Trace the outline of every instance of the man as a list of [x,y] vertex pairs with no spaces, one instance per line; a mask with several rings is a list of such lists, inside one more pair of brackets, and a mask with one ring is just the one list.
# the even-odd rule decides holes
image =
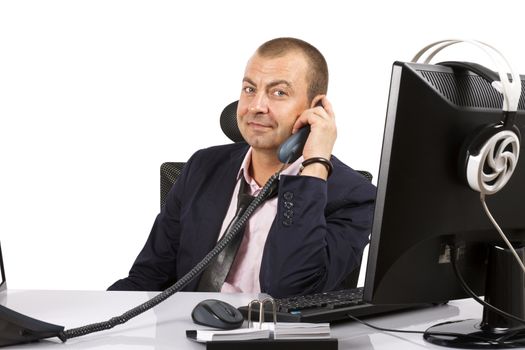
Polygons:
[[[280,175],[277,196],[269,199],[257,210],[247,223],[242,241],[231,265],[226,267],[225,280],[219,280],[218,291],[265,292],[275,297],[312,293],[339,288],[348,274],[358,265],[370,231],[375,190],[368,180],[331,156],[337,133],[332,106],[326,97],[328,81],[328,69],[324,58],[318,50],[306,42],[292,38],[278,38],[261,45],[248,62],[245,70],[237,112],[238,126],[247,144],[240,143],[214,147],[197,152],[191,158],[167,198],[166,204],[157,218],[146,244],[136,260],[127,278],[117,281],[109,290],[163,290],[184,275],[212,249],[235,215],[240,192],[256,195],[271,176],[282,168],[283,164],[277,159],[277,149],[290,135],[306,125],[310,125],[311,131],[305,144],[302,157],[285,168]],[[187,286],[185,290],[213,290],[213,280],[218,262],[214,261],[205,273]]]

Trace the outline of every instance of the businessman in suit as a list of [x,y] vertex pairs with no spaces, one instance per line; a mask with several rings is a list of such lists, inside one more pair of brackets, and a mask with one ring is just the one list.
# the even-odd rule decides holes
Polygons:
[[167,197],[166,203],[157,217],[147,241],[132,267],[129,276],[114,283],[108,290],[163,290],[185,274],[212,249],[235,215],[242,193],[256,195],[271,176],[283,167],[276,154],[279,145],[303,126],[310,125],[311,131],[305,144],[302,157],[286,167],[280,174],[277,194],[258,208],[245,226],[244,235],[223,280],[213,281],[219,261],[214,261],[204,274],[188,285],[184,290],[219,290],[225,292],[265,292],[275,297],[279,297],[333,290],[340,287],[346,277],[359,263],[370,232],[376,190],[369,181],[331,155],[337,132],[332,106],[327,98],[328,71],[325,59],[315,47],[301,40],[292,38],[278,38],[262,44],[246,64],[237,112],[238,126],[246,142],[213,147],[199,151],[193,155]]

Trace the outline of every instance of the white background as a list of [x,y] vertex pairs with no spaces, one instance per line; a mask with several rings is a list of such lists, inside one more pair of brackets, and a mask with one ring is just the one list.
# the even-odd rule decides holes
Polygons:
[[[0,1],[0,236],[10,288],[51,289],[104,289],[117,279],[124,277],[146,239],[159,208],[159,165],[166,161],[185,161],[196,149],[230,142],[220,131],[218,117],[225,105],[238,98],[245,64],[258,45],[274,37],[295,36],[311,42],[325,54],[330,70],[329,97],[335,107],[339,135],[334,154],[356,169],[368,169],[377,178],[391,67],[395,60],[408,61],[420,48],[433,41],[449,38],[474,38],[490,43],[500,49],[521,73],[525,73],[525,49],[523,41],[523,5],[518,1],[332,1],[286,0],[235,1],[195,0],[191,1],[39,0],[39,1]],[[486,62],[481,53],[450,50],[443,58]]]

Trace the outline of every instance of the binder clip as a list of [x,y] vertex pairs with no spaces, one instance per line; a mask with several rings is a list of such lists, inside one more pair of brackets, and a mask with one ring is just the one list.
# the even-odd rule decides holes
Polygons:
[[276,313],[276,304],[274,299],[270,297],[263,299],[262,301],[258,299],[252,300],[248,305],[247,326],[248,328],[252,328],[252,322],[251,318],[252,310],[252,305],[255,304],[259,304],[259,328],[261,329],[264,322],[264,305],[269,302],[272,306],[273,322],[275,326],[277,318]]

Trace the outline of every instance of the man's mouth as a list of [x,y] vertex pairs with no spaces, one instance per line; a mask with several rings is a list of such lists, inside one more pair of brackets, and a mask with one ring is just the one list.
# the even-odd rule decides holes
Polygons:
[[266,130],[272,128],[272,126],[267,124],[256,122],[248,122],[248,126],[253,129],[258,130]]

